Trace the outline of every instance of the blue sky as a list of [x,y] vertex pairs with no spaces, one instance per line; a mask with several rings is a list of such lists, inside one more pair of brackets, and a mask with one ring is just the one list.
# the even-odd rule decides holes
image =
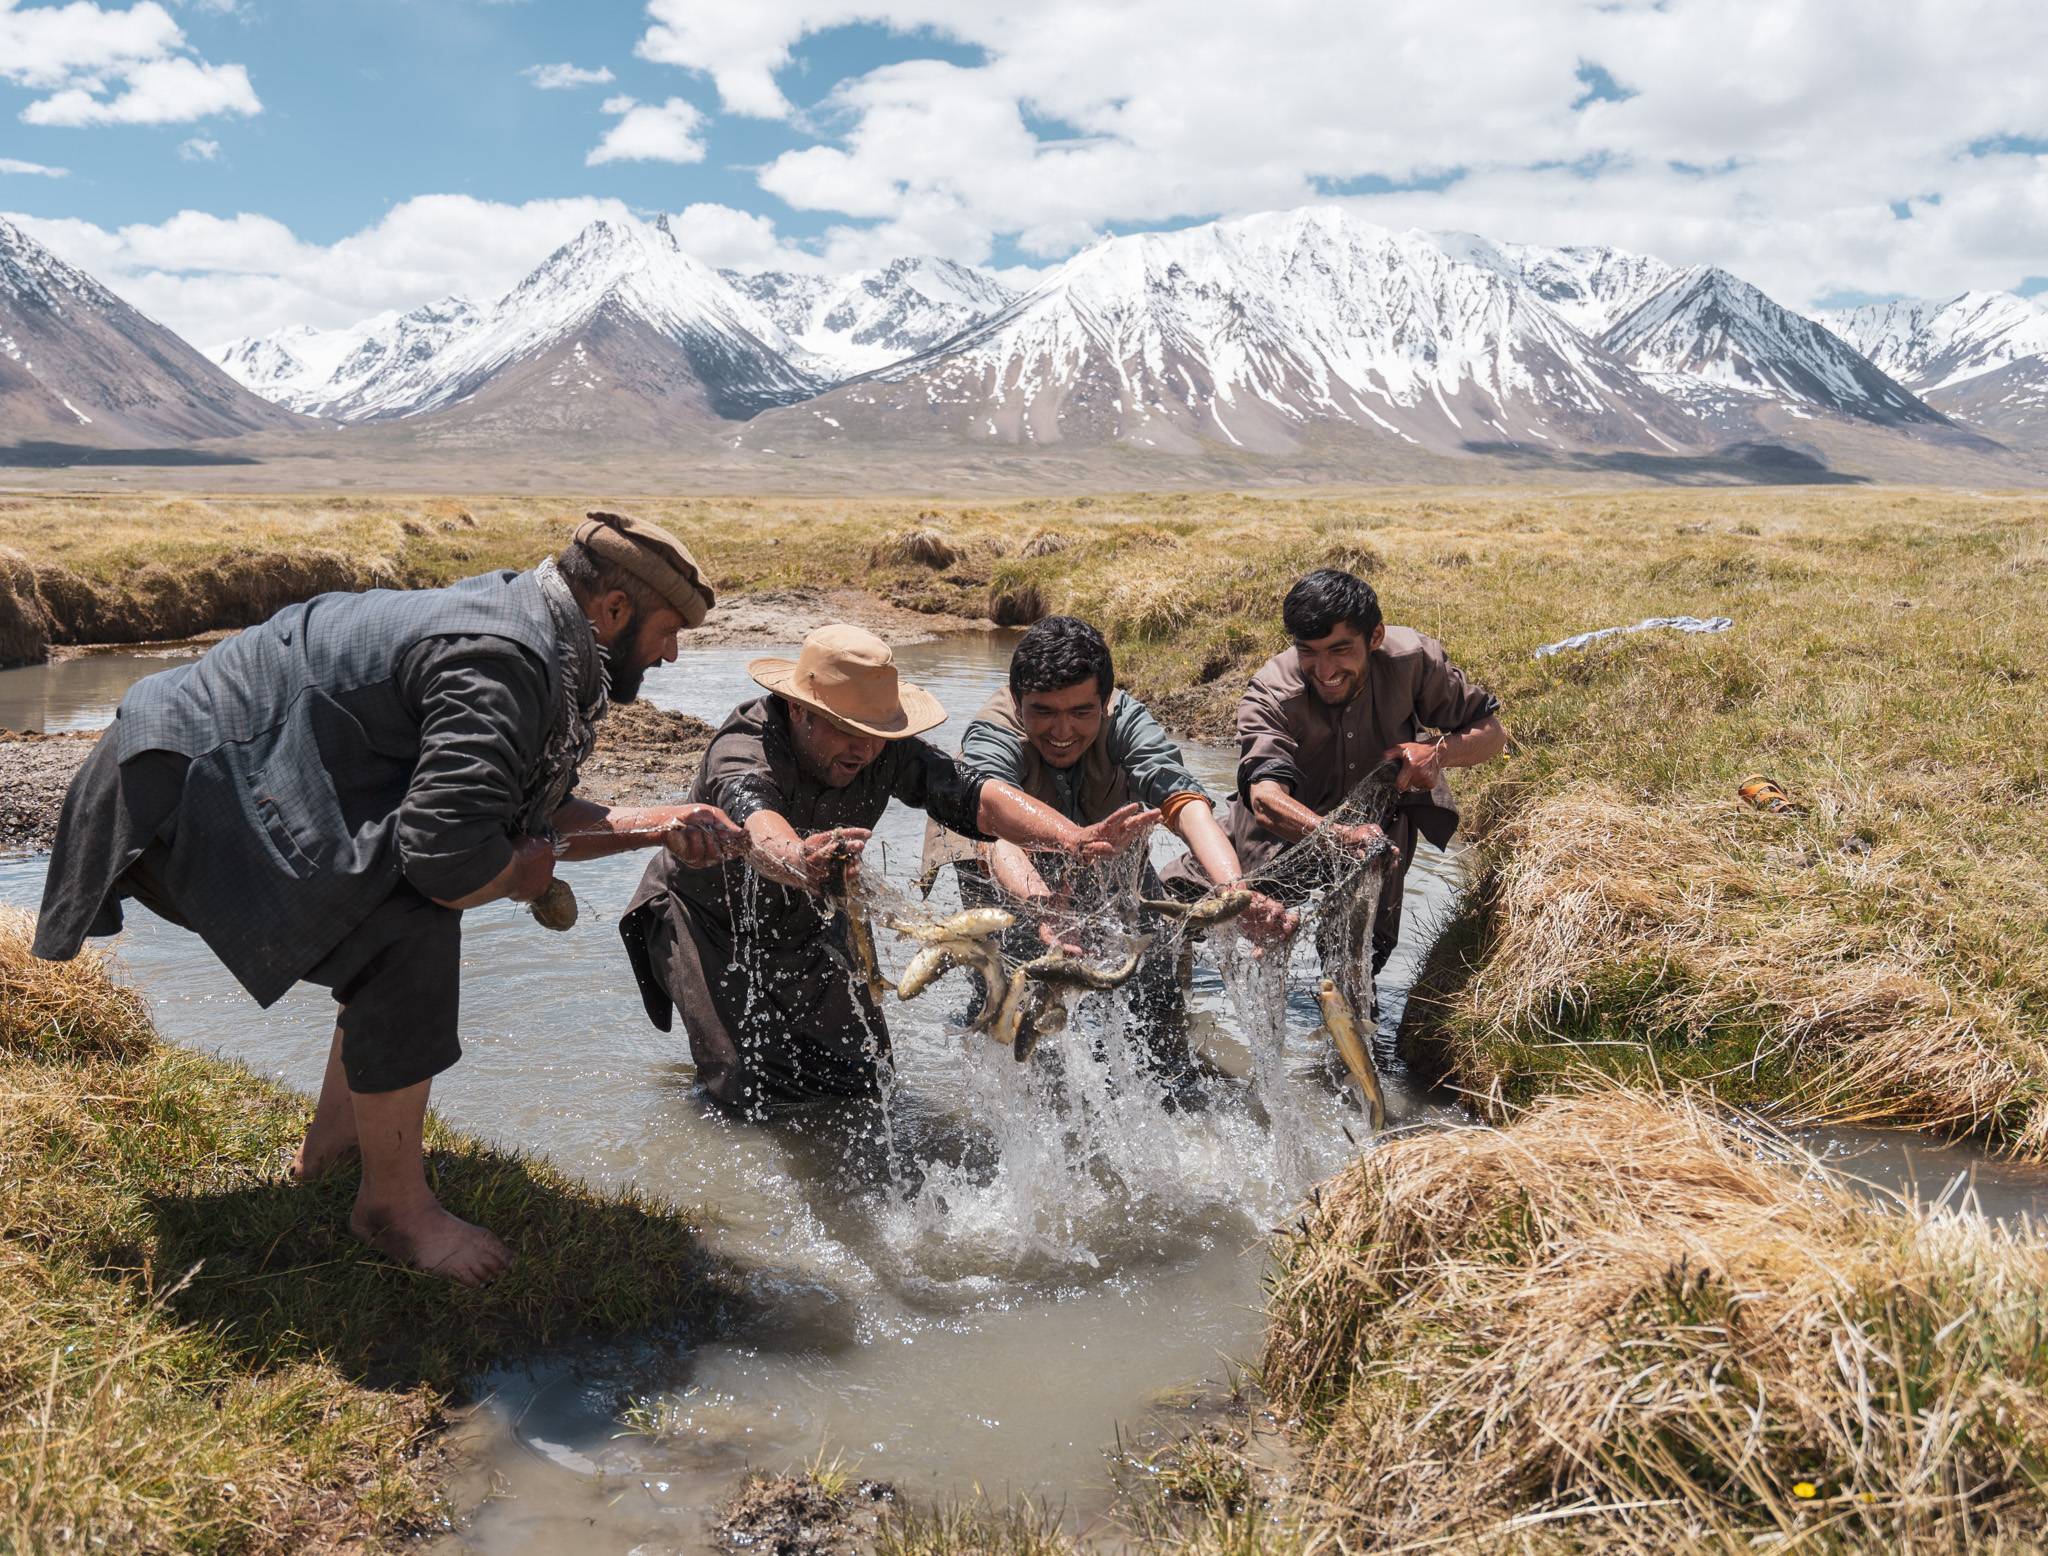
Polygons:
[[[105,227],[161,222],[183,209],[261,211],[312,243],[334,243],[413,195],[456,192],[510,205],[549,197],[612,196],[644,210],[675,210],[703,200],[770,212],[790,235],[810,236],[828,224],[826,212],[799,212],[759,188],[748,170],[812,139],[788,124],[739,116],[711,116],[703,162],[619,161],[588,167],[584,158],[609,125],[599,105],[619,93],[659,103],[678,95],[712,111],[719,97],[708,81],[634,57],[634,45],[648,24],[644,6],[617,0],[488,2],[484,0],[252,0],[231,11],[186,7],[172,13],[199,57],[244,63],[264,105],[258,115],[216,115],[198,123],[108,126],[90,131],[19,123],[13,116],[43,93],[0,84],[0,155],[69,170],[65,179],[11,179],[4,188],[6,207],[36,215],[78,217]],[[803,40],[777,78],[793,103],[810,108],[841,80],[902,60],[935,57],[973,63],[982,52],[921,30],[904,36],[877,24],[851,24]],[[523,71],[558,63],[613,72],[612,83],[543,91]],[[218,145],[210,161],[179,150],[196,138]]]
[[[1032,0],[474,0],[0,0],[0,211],[203,346],[289,324],[332,327],[450,293],[496,296],[593,218],[670,212],[690,249],[714,265],[842,270],[916,252],[1005,267],[1050,265],[1103,236],[1328,200],[1369,220],[1545,244],[1603,244],[1731,269],[1792,306],[2048,286],[2048,5],[2021,0],[1487,0]],[[602,77],[551,89],[533,71],[552,65]]]

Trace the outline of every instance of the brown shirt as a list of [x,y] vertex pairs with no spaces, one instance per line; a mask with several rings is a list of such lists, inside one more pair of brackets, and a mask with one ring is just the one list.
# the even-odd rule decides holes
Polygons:
[[[786,704],[778,697],[766,696],[735,709],[708,746],[688,799],[722,808],[737,824],[763,808],[781,814],[801,837],[843,826],[872,829],[892,798],[928,812],[953,829],[980,840],[975,826],[984,779],[919,737],[894,740],[846,787],[832,787],[813,778],[797,759]],[[751,878],[742,860],[695,870],[664,850],[653,856],[627,914],[668,893],[730,933],[737,918],[744,933],[756,934],[771,947],[805,945],[818,936],[823,924],[815,897],[763,877]]]
[[[1271,658],[1254,677],[1240,703],[1237,718],[1240,753],[1237,794],[1220,819],[1247,872],[1265,863],[1288,845],[1260,824],[1248,806],[1251,784],[1262,781],[1282,782],[1297,801],[1325,815],[1396,745],[1422,738],[1426,729],[1458,734],[1499,711],[1498,700],[1448,661],[1441,644],[1407,627],[1388,626],[1381,646],[1370,653],[1364,686],[1351,701],[1337,708],[1323,702],[1306,683],[1294,648]],[[1441,778],[1431,792],[1403,795],[1400,802],[1422,834],[1440,847],[1448,842],[1457,824],[1457,807],[1447,782]]]

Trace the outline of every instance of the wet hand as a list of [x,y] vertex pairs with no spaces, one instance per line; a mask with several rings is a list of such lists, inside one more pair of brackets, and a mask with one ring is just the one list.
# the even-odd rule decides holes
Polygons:
[[1436,742],[1406,742],[1384,753],[1384,759],[1400,758],[1404,766],[1396,779],[1396,788],[1404,792],[1426,791],[1434,787],[1443,772],[1441,744]]
[[849,884],[857,878],[864,847],[871,834],[866,828],[837,828],[802,838],[796,868],[813,889],[824,887],[830,877],[836,860],[843,855],[848,860],[846,875]]
[[1380,827],[1370,822],[1353,825],[1337,825],[1332,828],[1332,833],[1340,845],[1352,850],[1362,852],[1383,839],[1385,835]]
[[1049,916],[1038,924],[1038,936],[1045,945],[1070,957],[1081,958],[1088,954],[1086,947],[1072,937],[1074,932],[1071,925],[1064,925],[1058,920]]
[[1293,933],[1299,925],[1300,915],[1276,900],[1263,894],[1253,893],[1251,904],[1235,920],[1240,932],[1255,942],[1269,941]]
[[1074,854],[1085,862],[1099,862],[1116,856],[1142,837],[1160,818],[1161,812],[1133,803],[1120,809],[1096,824],[1082,829],[1073,847]]
[[719,809],[708,805],[693,804],[675,808],[671,829],[664,835],[663,845],[688,867],[701,869],[708,868],[744,853],[747,847],[747,835]]
[[553,879],[555,858],[554,846],[546,840],[530,837],[521,837],[514,840],[510,880],[505,893],[512,901],[531,902],[539,898]]

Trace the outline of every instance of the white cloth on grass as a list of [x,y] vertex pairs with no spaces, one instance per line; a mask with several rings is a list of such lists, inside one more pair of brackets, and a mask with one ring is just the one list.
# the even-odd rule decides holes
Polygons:
[[1578,649],[1614,635],[1654,629],[1671,629],[1690,634],[1725,632],[1733,626],[1732,618],[1718,617],[1703,619],[1691,616],[1649,618],[1632,626],[1607,628],[1581,633],[1558,642],[1541,646],[1534,650],[1533,657],[1543,657],[1563,651]]

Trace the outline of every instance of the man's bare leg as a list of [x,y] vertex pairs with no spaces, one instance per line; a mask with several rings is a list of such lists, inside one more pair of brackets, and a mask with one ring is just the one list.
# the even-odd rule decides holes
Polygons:
[[363,1166],[362,1184],[349,1221],[351,1233],[390,1257],[472,1287],[486,1284],[514,1263],[514,1255],[494,1233],[457,1218],[441,1207],[426,1183],[423,1158],[423,1124],[431,1080],[393,1092],[351,1093]]
[[342,1032],[336,1027],[316,1109],[305,1138],[289,1167],[292,1178],[307,1183],[358,1154],[358,1129],[353,1099],[342,1063]]

